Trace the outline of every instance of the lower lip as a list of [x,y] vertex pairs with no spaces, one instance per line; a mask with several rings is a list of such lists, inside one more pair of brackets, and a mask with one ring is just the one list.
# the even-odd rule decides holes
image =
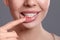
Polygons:
[[29,23],[35,20],[37,16],[39,13],[38,14],[32,17],[24,16],[26,17],[26,21],[23,23]]

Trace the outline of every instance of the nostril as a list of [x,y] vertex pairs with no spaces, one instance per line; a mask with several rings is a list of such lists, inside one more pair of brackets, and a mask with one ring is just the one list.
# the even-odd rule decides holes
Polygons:
[[33,2],[31,1],[27,2],[24,2],[23,6],[24,5],[26,7],[32,7],[37,5]]
[[29,4],[24,4],[25,7],[33,7],[37,5]]

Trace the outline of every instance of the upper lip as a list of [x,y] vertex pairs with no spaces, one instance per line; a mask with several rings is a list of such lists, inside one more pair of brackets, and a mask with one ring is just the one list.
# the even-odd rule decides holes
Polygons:
[[21,13],[39,13],[40,11],[28,10],[24,10],[26,11],[22,11]]

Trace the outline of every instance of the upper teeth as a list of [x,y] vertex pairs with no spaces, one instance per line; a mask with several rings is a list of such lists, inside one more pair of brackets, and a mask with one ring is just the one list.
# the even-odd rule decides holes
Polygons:
[[26,13],[23,15],[30,17],[32,17],[36,15],[36,13]]

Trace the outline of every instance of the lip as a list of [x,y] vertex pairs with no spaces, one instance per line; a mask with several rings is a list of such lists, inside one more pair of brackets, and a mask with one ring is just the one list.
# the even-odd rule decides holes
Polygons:
[[[35,20],[40,12],[41,11],[23,11],[20,13],[24,16],[26,16],[22,14],[25,13],[23,14],[30,13],[36,13],[36,15],[31,18],[32,17],[26,17],[26,21],[23,23],[29,23]],[[35,19],[32,19],[33,18]]]
[[41,11],[23,11],[20,13],[39,13]]

